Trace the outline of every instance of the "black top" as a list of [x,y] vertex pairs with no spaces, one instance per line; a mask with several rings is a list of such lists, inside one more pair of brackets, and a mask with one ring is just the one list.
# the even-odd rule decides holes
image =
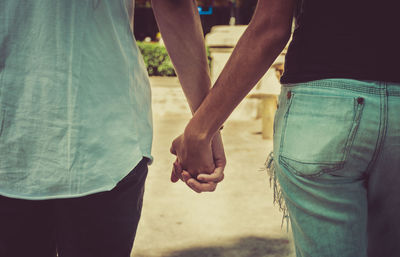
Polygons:
[[314,80],[330,78],[346,78],[362,80],[370,80],[392,82],[400,82],[400,9],[398,0],[303,0],[299,5],[294,34],[286,56],[285,71],[281,79],[282,84],[304,82]]

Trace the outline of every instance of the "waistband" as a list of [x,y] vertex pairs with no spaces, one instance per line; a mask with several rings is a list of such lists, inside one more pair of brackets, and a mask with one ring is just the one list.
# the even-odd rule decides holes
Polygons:
[[375,81],[367,81],[348,79],[325,79],[321,80],[318,80],[300,83],[286,84],[281,85],[286,88],[298,87],[299,86],[321,88],[333,88],[346,90],[356,92],[371,94],[375,95],[400,96],[400,83],[395,83]]

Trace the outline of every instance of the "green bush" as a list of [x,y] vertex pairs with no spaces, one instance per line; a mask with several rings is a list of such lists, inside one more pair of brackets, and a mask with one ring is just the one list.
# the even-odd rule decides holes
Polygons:
[[[176,74],[173,66],[165,47],[157,43],[153,43],[137,42],[139,48],[143,56],[149,76],[176,76]],[[210,65],[211,60],[210,55],[208,49],[207,50],[208,60]]]
[[172,63],[164,46],[157,43],[153,43],[137,42],[139,48],[143,56],[147,69],[149,76],[176,76]]

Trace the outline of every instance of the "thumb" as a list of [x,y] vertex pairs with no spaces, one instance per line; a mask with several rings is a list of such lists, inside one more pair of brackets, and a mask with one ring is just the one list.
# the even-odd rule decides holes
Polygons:
[[176,149],[175,148],[173,144],[172,144],[170,148],[170,153],[174,155],[177,155]]
[[201,182],[207,183],[210,182],[218,183],[222,181],[224,178],[224,167],[216,167],[216,168],[213,173],[209,174],[199,174],[197,177],[197,179]]

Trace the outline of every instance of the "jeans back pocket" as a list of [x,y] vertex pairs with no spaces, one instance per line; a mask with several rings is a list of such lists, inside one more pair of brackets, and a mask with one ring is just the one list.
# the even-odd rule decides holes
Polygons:
[[320,174],[334,171],[343,168],[347,156],[357,131],[364,103],[362,98],[343,96],[335,96],[317,95],[297,93],[291,93],[291,98],[284,117],[280,143],[279,158],[279,163],[298,175],[307,176],[316,176]]

